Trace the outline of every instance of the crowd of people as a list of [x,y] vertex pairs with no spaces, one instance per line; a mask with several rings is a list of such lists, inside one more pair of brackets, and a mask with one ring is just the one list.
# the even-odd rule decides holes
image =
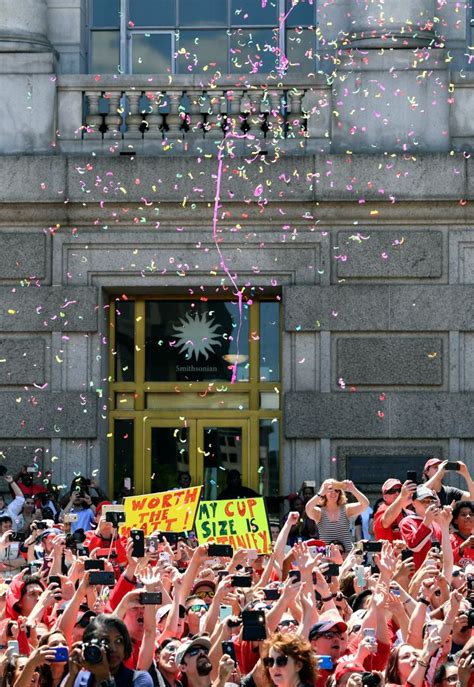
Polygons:
[[[304,483],[299,494],[292,495],[289,511],[282,521],[271,520],[272,550],[267,552],[198,542],[193,531],[172,534],[155,531],[150,537],[121,536],[117,522],[107,513],[113,505],[92,478],[76,477],[63,497],[48,477],[39,484],[26,468],[17,476],[2,474],[12,498],[0,502],[0,673],[3,687],[326,687],[399,685],[409,687],[474,687],[474,485],[466,465],[432,458],[425,463],[422,481],[409,474],[405,481],[394,477],[383,482],[380,499],[371,508],[367,497],[350,481],[325,480],[317,490],[312,482]],[[449,470],[455,470],[465,482],[465,490],[447,486],[442,482]],[[250,497],[234,478],[231,497]]]

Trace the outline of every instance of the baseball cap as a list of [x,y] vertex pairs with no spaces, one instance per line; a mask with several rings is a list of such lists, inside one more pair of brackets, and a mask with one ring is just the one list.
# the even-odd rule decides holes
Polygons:
[[386,480],[382,486],[382,493],[387,493],[385,492],[396,486],[398,486],[402,487],[402,485],[401,481],[395,478],[390,478]]
[[321,621],[313,625],[309,633],[309,639],[310,641],[318,635],[328,631],[335,628],[341,632],[345,632],[347,628],[347,624],[341,621],[327,619],[329,620]]
[[171,604],[165,604],[159,608],[156,614],[156,621],[159,622],[168,614],[171,608]]
[[343,661],[338,663],[335,670],[334,675],[336,681],[338,680],[348,673],[353,672],[365,672],[365,668],[361,664],[354,661]]
[[424,467],[424,471],[425,471],[431,467],[434,466],[436,466],[443,462],[441,459],[437,458],[431,458],[425,463]]
[[199,581],[195,583],[193,587],[192,586],[191,594],[196,594],[196,593],[200,588],[205,587],[209,588],[213,591],[215,591],[216,587],[215,583],[211,580],[199,580]]
[[92,618],[97,616],[97,613],[91,610],[86,610],[78,615],[78,616],[75,623],[76,626],[79,625],[84,628],[87,626]]
[[176,653],[175,660],[176,665],[181,665],[186,654],[191,649],[196,646],[201,646],[205,648],[210,649],[211,644],[208,637],[201,636],[197,636],[192,639],[184,642],[183,642]]
[[310,539],[305,542],[308,547],[326,547],[328,543],[323,540],[319,539]]
[[433,490],[430,489],[424,485],[419,485],[417,488],[416,493],[415,491],[414,499],[418,500],[422,500],[426,498],[435,498],[435,494]]

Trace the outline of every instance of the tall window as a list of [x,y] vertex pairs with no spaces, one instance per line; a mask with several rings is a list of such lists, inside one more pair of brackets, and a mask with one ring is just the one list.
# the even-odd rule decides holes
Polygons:
[[90,67],[92,72],[115,73],[153,74],[157,73],[180,74],[252,73],[289,72],[313,73],[316,68],[316,0],[89,0],[90,44]]

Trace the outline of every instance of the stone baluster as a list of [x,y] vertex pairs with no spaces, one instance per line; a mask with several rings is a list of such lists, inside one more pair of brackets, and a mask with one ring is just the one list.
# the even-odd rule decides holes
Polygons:
[[304,127],[304,124],[302,120],[301,101],[303,93],[295,88],[289,92],[290,104],[290,109],[288,137],[293,138],[297,138]]
[[161,132],[163,137],[166,137],[169,126],[168,123],[168,119],[170,112],[170,98],[169,93],[164,92],[160,94],[158,102],[158,112],[162,117],[162,121],[160,127]]
[[264,132],[262,128],[265,119],[262,113],[261,108],[263,93],[259,90],[251,90],[248,95],[250,100],[251,106],[249,121],[251,128],[252,134],[257,137],[262,138],[264,137]]
[[162,117],[159,113],[160,93],[146,93],[147,101],[147,128],[145,132],[145,139],[162,139],[162,133],[160,129],[160,125],[162,121]]
[[203,135],[206,135],[210,130],[210,119],[212,112],[210,95],[206,92],[202,92],[199,97],[199,111],[201,115],[202,119],[202,127]]
[[175,141],[182,138],[183,134],[180,130],[182,122],[180,115],[179,109],[182,93],[179,91],[169,91],[166,95],[169,111],[166,118],[167,130],[165,134],[165,138]]
[[107,127],[107,131],[104,135],[104,139],[116,139],[121,137],[120,127],[122,123],[122,118],[121,114],[122,110],[120,102],[121,98],[121,91],[115,91],[106,94],[105,96],[107,101],[109,110],[105,118],[105,123]]
[[260,111],[263,119],[261,128],[264,136],[268,138],[271,136],[270,127],[270,114],[272,109],[272,105],[270,96],[269,91],[265,90],[262,95],[260,106]]
[[136,140],[142,138],[142,133],[140,129],[143,119],[142,115],[139,112],[139,104],[142,93],[136,90],[126,91],[126,93],[128,104],[128,113],[126,117],[127,131],[125,135],[125,139],[132,139]]
[[[252,109],[252,103],[247,93],[245,93],[240,100],[240,121],[241,123],[239,128],[241,133],[246,134],[251,128],[250,117]],[[252,133],[256,133],[254,130]]]
[[191,100],[187,91],[182,94],[179,103],[178,110],[181,122],[180,130],[184,136],[188,136],[191,130]]
[[267,122],[269,129],[267,136],[273,139],[280,139],[284,138],[284,119],[281,113],[281,99],[282,95],[281,91],[272,91],[266,94],[270,101],[270,111],[268,115]]
[[319,122],[321,119],[321,113],[319,107],[319,100],[320,94],[316,91],[312,90],[308,90],[305,94],[301,102],[302,114],[303,119],[306,123],[306,136],[309,138],[315,138],[322,127]]
[[86,91],[86,96],[88,104],[88,114],[86,118],[87,131],[86,131],[88,139],[102,139],[102,134],[99,129],[103,120],[102,116],[99,112],[99,102],[102,96],[101,91]]
[[229,131],[239,134],[241,134],[240,127],[242,123],[240,112],[241,112],[241,106],[242,92],[238,90],[229,90],[227,93],[227,127]]
[[219,90],[214,90],[209,93],[210,101],[210,114],[208,118],[208,129],[206,134],[206,138],[210,138],[214,140],[221,140],[224,135],[222,128],[221,102],[223,97],[223,91]]
[[200,100],[201,96],[201,91],[195,90],[187,90],[187,96],[188,96],[190,105],[188,114],[189,118],[189,135],[195,137],[202,137],[203,131],[201,113],[201,104]]

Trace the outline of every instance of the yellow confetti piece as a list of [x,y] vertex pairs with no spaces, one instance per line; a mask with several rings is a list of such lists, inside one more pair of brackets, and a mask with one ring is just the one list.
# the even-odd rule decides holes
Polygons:
[[8,314],[10,315],[12,315],[16,314],[16,310],[12,309],[8,309]]

